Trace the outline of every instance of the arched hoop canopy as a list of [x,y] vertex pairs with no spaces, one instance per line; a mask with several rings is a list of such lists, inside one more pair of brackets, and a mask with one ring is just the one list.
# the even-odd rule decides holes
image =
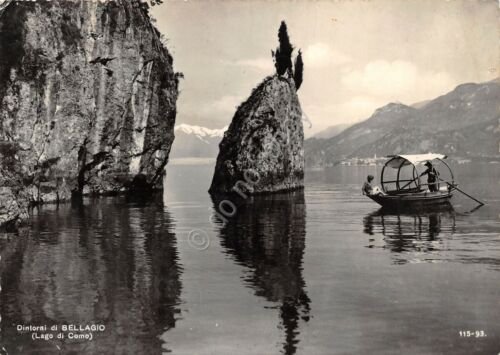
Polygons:
[[[426,154],[406,155],[394,155],[388,156],[389,160],[385,164],[381,173],[381,186],[383,191],[388,194],[412,193],[424,191],[428,184],[421,181],[420,175],[423,167],[426,162],[438,161],[441,163],[448,169],[451,180],[449,183],[454,184],[454,178],[453,173],[448,165],[444,160],[448,156],[441,154],[437,154],[430,153]],[[396,178],[388,178],[388,168],[396,170]],[[402,173],[404,169],[406,173],[404,177]]]

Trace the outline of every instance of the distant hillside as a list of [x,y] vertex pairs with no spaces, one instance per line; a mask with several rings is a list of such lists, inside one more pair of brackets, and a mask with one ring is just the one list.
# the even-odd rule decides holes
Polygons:
[[185,124],[176,125],[174,130],[175,134],[175,138],[170,156],[172,158],[210,157],[215,158],[218,153],[218,146],[222,138],[227,127],[220,129],[209,129],[209,128]]
[[377,109],[373,115],[367,120],[350,127],[338,135],[329,139],[320,139],[312,138],[305,141],[306,166],[326,166],[331,165],[335,162],[350,156],[354,152],[364,145],[373,144],[386,135],[389,128],[393,129],[399,122],[409,120],[412,116],[416,114],[416,109],[400,104],[391,103],[381,108]]
[[313,138],[326,139],[331,138],[339,134],[351,125],[349,124],[337,124],[339,125],[334,125],[327,128],[319,132],[313,136]]
[[305,143],[306,165],[319,167],[330,166],[343,159],[353,157],[371,157],[375,154],[379,156],[401,153],[439,152],[457,157],[499,157],[498,139],[500,135],[500,84],[498,79],[490,82],[479,84],[463,84],[446,94],[428,102],[419,109],[401,104],[392,103],[376,110],[370,118],[347,129],[338,135],[329,139],[308,139]]

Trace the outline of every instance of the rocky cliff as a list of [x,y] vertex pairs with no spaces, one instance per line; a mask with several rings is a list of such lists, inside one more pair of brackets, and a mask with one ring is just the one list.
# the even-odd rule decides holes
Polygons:
[[29,197],[27,192],[24,187],[24,177],[27,172],[25,167],[20,163],[18,153],[19,147],[14,143],[0,143],[0,230],[6,230],[15,229],[22,221],[28,217],[28,201]]
[[304,167],[302,112],[293,80],[275,75],[267,78],[253,91],[251,95],[237,110],[230,125],[221,142],[214,175],[210,189],[211,193],[227,193],[234,191],[241,195],[289,190],[303,187]]
[[69,199],[71,193],[86,194],[99,194],[123,191],[134,186],[134,180],[142,186],[154,188],[161,187],[163,173],[174,137],[173,130],[175,119],[179,75],[174,72],[170,54],[162,44],[159,32],[152,26],[146,7],[135,0],[119,0],[112,2],[98,2],[79,0],[55,1],[11,2],[0,10],[0,142],[7,144],[16,143],[18,147],[17,157],[25,172],[24,181],[31,202],[43,202]]

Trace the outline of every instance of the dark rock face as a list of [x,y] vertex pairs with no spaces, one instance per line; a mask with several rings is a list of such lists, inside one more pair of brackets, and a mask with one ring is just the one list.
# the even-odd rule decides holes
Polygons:
[[25,173],[18,157],[18,151],[19,147],[14,143],[0,143],[0,230],[15,228],[23,220],[28,217],[28,211],[27,207],[28,195],[24,188],[23,175]]
[[267,78],[254,90],[249,99],[242,104],[237,110],[230,126],[221,142],[214,175],[210,189],[210,193],[225,193],[236,192],[241,195],[273,192],[289,190],[303,187],[304,167],[302,112],[293,80],[273,75]]
[[158,31],[153,27],[147,13],[138,1],[119,0],[114,2],[56,1],[42,2],[12,2],[0,10],[0,142],[16,142],[19,146],[18,158],[31,182],[24,187],[31,202],[44,202],[66,200],[73,194],[101,194],[125,191],[138,174],[152,189],[161,187],[163,173],[174,137],[173,129],[175,121],[178,90],[178,75],[173,71],[172,58],[161,42]]

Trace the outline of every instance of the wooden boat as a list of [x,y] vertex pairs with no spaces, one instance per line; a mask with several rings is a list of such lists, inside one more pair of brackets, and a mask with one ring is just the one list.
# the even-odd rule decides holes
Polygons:
[[[435,208],[441,206],[449,206],[453,191],[456,187],[454,180],[453,173],[448,165],[444,160],[447,156],[440,154],[431,154],[405,155],[396,155],[388,156],[389,160],[385,164],[382,170],[380,180],[381,190],[367,196],[379,204],[386,209],[422,209]],[[428,183],[421,181],[427,177],[420,175],[425,171],[424,164],[430,162],[435,166],[440,165],[437,169],[441,177],[445,173],[449,179],[448,181],[438,178],[436,183],[438,191],[430,192]],[[443,167],[447,167],[447,171],[443,171]]]

